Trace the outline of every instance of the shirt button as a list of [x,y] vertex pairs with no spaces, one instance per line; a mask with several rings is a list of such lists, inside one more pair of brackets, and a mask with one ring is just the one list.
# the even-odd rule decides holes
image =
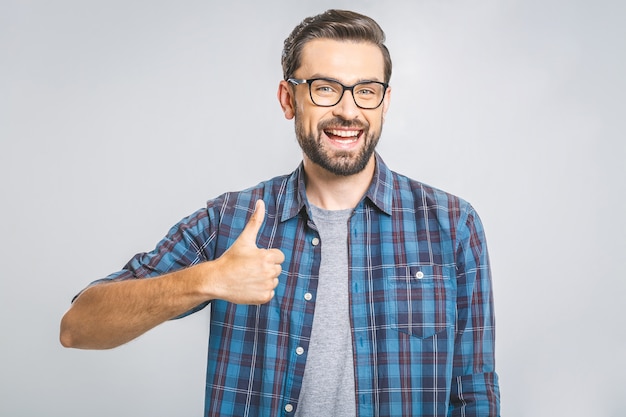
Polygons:
[[415,275],[416,278],[418,279],[422,279],[424,277],[424,273],[422,271],[418,271]]
[[307,301],[313,300],[311,299],[313,298],[311,293],[305,293],[304,298]]
[[304,348],[302,347],[297,347],[296,350],[296,354],[298,355],[302,355],[304,352]]
[[318,245],[320,241],[319,238],[315,237],[316,238],[313,238],[311,242],[313,246],[317,246]]
[[289,404],[286,404],[284,408],[286,412],[291,413],[293,410],[293,405]]

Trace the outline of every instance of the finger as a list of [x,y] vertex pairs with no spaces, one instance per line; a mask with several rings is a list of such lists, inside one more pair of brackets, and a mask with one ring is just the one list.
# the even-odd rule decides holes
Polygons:
[[280,265],[276,264],[271,268],[268,268],[267,273],[268,271],[269,276],[276,280],[278,280],[278,279],[282,273],[282,268]]
[[281,250],[274,248],[270,249],[268,249],[268,253],[271,254],[269,258],[271,262],[277,264],[282,264],[285,260],[285,256],[284,254]]
[[255,210],[253,214],[246,225],[239,238],[255,244],[260,229],[263,223],[265,215],[265,206],[263,200],[258,199],[255,205]]

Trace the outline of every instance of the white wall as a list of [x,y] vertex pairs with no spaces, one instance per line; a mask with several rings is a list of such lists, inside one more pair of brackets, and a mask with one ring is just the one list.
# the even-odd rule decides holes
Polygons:
[[4,1],[0,2],[0,234],[0,416],[198,416],[202,414],[208,314],[204,312],[158,328],[126,346],[110,351],[65,350],[58,344],[58,324],[73,295],[87,283],[120,268],[133,253],[150,249],[171,225],[218,194],[248,186],[295,168],[300,159],[291,123],[284,120],[274,94],[281,75],[279,59],[283,39],[303,17],[334,7],[355,9],[375,17],[386,31],[394,62],[392,104],[379,149],[388,164],[400,172],[464,197],[476,206],[487,228],[495,283],[497,319],[497,364],[501,379],[503,416],[623,416],[626,331],[622,314],[626,281],[621,263],[625,257],[625,132],[626,58],[623,1],[520,0],[317,1],[299,2],[281,0],[216,2],[206,1]]

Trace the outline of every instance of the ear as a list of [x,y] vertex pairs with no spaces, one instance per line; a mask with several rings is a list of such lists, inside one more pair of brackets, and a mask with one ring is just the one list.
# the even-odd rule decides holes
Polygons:
[[382,117],[384,123],[385,116],[388,110],[390,104],[391,96],[391,87],[388,86],[383,100],[382,107]]
[[289,120],[293,119],[295,115],[295,103],[293,94],[294,92],[290,84],[286,80],[281,80],[279,84],[278,89],[277,95],[279,102],[284,114],[285,118]]

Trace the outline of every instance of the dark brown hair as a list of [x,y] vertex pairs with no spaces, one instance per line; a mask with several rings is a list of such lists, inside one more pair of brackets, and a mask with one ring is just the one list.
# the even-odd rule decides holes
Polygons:
[[285,40],[281,59],[284,79],[290,78],[300,65],[302,50],[307,42],[316,39],[325,39],[359,41],[372,43],[380,47],[384,60],[384,82],[388,83],[391,76],[392,66],[390,54],[385,44],[385,35],[381,27],[372,19],[364,15],[355,12],[342,10],[327,10],[326,12],[304,19],[291,33]]

